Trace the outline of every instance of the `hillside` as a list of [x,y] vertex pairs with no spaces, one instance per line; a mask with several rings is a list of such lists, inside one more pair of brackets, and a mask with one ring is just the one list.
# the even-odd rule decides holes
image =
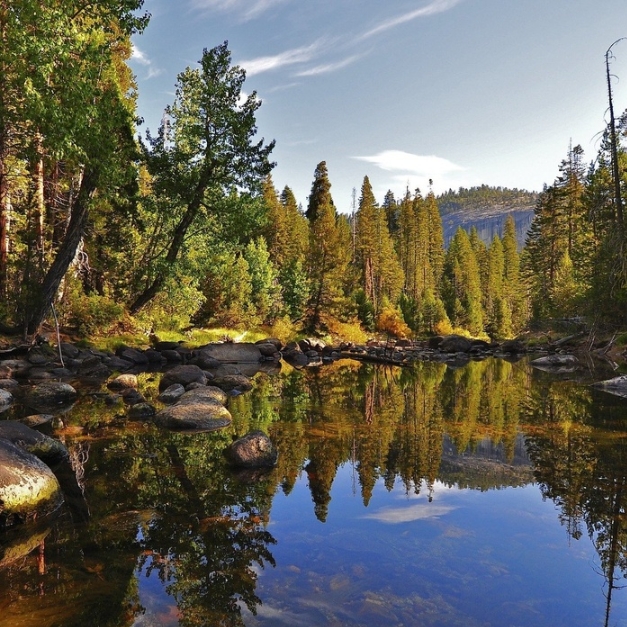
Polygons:
[[462,187],[457,191],[450,190],[437,198],[443,224],[445,245],[447,245],[459,226],[469,231],[474,225],[480,237],[488,245],[496,233],[501,237],[506,219],[510,214],[514,218],[519,246],[524,244],[526,234],[532,221],[538,194],[534,192],[483,185],[467,189]]

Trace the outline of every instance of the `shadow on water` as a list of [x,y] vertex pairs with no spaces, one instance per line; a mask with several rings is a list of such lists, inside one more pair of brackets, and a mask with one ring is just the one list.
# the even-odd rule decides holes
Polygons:
[[[297,512],[297,527],[310,528],[310,517],[328,526],[331,510],[341,517],[343,504],[333,502],[333,487],[340,468],[350,468],[352,489],[367,509],[380,485],[386,493],[430,500],[441,485],[473,495],[536,484],[543,498],[554,502],[558,519],[572,543],[588,536],[596,552],[598,576],[605,582],[602,623],[610,625],[613,598],[627,574],[627,401],[610,397],[572,380],[564,380],[530,369],[526,363],[488,360],[453,369],[443,364],[421,363],[404,370],[343,361],[324,368],[257,375],[255,390],[229,400],[233,426],[218,432],[197,434],[168,433],[147,424],[127,422],[120,410],[84,396],[55,433],[70,450],[81,494],[73,493],[74,502],[90,508],[87,521],[68,507],[56,519],[5,536],[0,547],[0,626],[46,627],[160,625],[200,626],[270,624],[254,618],[265,600],[258,583],[264,572],[285,568],[273,555],[284,540],[272,526],[274,502],[306,484],[312,501]],[[279,449],[279,466],[262,476],[234,476],[221,454],[233,438],[257,428],[269,433]],[[467,607],[459,606],[448,620],[443,614],[435,624],[462,624],[467,612],[469,625],[480,624]],[[158,380],[154,375],[143,380],[145,396],[156,395]],[[367,616],[360,614],[364,625],[385,624]]]

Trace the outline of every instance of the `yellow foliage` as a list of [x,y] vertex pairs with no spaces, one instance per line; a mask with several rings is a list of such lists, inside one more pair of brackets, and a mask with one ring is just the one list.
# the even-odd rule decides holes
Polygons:
[[411,334],[411,330],[404,321],[401,314],[394,308],[390,307],[384,307],[377,319],[376,327],[378,331],[385,333],[390,336],[398,338],[408,338]]

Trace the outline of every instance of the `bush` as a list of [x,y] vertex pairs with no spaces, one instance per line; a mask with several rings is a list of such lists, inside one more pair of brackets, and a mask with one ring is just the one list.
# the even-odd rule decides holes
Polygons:
[[411,330],[405,322],[399,311],[392,307],[388,306],[383,308],[377,319],[377,330],[395,338],[408,338],[411,334]]

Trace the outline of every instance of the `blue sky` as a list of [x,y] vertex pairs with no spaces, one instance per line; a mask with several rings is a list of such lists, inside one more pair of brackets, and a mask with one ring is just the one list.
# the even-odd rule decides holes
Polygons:
[[[263,103],[257,114],[259,137],[276,140],[274,182],[279,190],[288,184],[305,207],[317,163],[327,161],[334,202],[340,211],[350,212],[354,187],[358,196],[364,176],[368,174],[379,202],[389,188],[400,198],[408,186],[426,192],[431,178],[435,193],[484,183],[535,190],[553,182],[570,143],[583,145],[587,162],[594,159],[607,115],[605,52],[614,41],[627,35],[627,0],[309,0],[146,0],[144,8],[153,15],[145,34],[134,38],[133,66],[139,87],[139,113],[147,121],[141,129],[157,130],[164,107],[173,101],[177,73],[199,61],[203,50],[228,40],[234,63],[247,69],[246,92],[256,91]],[[627,40],[615,44],[612,68],[616,112],[627,110]]]

